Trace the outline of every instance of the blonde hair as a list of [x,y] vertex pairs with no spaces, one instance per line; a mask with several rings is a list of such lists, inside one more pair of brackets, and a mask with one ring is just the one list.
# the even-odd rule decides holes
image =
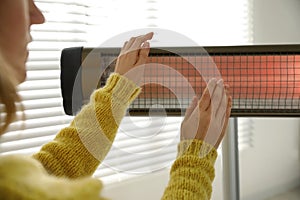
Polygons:
[[16,115],[16,102],[20,101],[20,99],[17,93],[15,78],[9,69],[9,64],[6,63],[0,52],[0,103],[4,105],[4,116],[1,112],[0,119],[0,135],[4,134],[6,130],[9,125],[14,119]]

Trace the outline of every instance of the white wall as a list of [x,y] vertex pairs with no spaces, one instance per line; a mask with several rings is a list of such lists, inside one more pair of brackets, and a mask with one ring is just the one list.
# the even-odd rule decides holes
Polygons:
[[300,1],[298,0],[253,0],[253,35],[254,43],[300,43]]
[[[158,172],[150,174],[145,175],[141,177],[132,179],[109,185],[106,185],[102,194],[107,197],[113,200],[140,200],[138,199],[147,200],[158,200],[162,197],[164,190],[167,185],[169,177],[169,169],[165,169]],[[215,168],[216,175],[215,179],[213,183],[213,189],[212,200],[222,200],[223,193],[222,192],[223,188],[222,187],[222,177],[221,156],[219,156],[216,161]]]
[[[240,178],[241,200],[260,200],[300,185],[300,140],[299,136],[300,132],[300,119],[292,118],[258,118],[254,120],[254,148],[250,148],[240,153]],[[253,41],[258,44],[275,43],[300,43],[300,0],[253,0]],[[139,199],[150,200],[160,199],[168,179],[168,168],[166,170],[139,178],[121,182],[113,185],[107,185],[103,193],[115,200]],[[216,178],[213,187],[213,199],[218,200],[222,200],[222,180],[221,159],[219,157],[216,163]]]
[[[255,124],[254,147],[245,151],[240,154],[241,190],[241,196],[243,200],[264,199],[292,188],[300,185],[300,157],[299,152],[300,148],[299,129],[300,120],[295,118],[291,119],[285,118],[270,118],[266,119],[255,119]],[[300,0],[253,0],[253,42],[256,44],[300,44]]]
[[300,186],[300,176],[299,133],[300,132],[299,125],[300,120],[295,118],[266,118],[262,119],[254,119],[254,148],[250,148],[245,150],[240,153],[240,185],[241,199],[246,200],[251,200],[253,199],[258,200],[267,198],[288,190],[297,186]]
[[159,172],[154,173],[150,174],[137,178],[135,178],[110,185],[107,185],[104,187],[103,196],[109,198],[113,200],[159,200],[164,192],[164,189],[167,184],[169,178],[168,175],[168,168]]

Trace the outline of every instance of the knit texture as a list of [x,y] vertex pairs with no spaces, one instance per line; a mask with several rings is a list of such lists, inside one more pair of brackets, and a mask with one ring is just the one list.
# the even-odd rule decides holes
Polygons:
[[215,176],[214,168],[214,164],[217,157],[217,151],[210,145],[199,140],[186,140],[179,143],[178,148],[178,156],[171,168],[170,175],[170,179],[167,187],[162,198],[164,200],[208,200],[211,198],[212,188],[212,183]]
[[0,156],[0,200],[18,200],[16,199],[24,200],[81,200],[85,199],[90,200],[104,200],[105,198],[99,196],[99,192],[102,187],[101,181],[89,177],[73,179],[61,178],[49,175],[38,161],[28,156],[16,155]]
[[[34,200],[38,199],[53,200],[105,199],[99,195],[103,184],[98,180],[90,177],[95,171],[110,149],[120,123],[124,115],[129,104],[138,96],[140,89],[132,82],[126,78],[117,74],[112,74],[104,87],[95,91],[91,96],[89,104],[85,105],[80,112],[76,116],[69,126],[61,130],[57,135],[54,140],[44,145],[40,151],[31,157],[18,155],[0,156],[0,199],[23,199]],[[162,199],[174,200],[175,199],[209,199],[211,195],[211,184],[214,177],[214,163],[217,155],[215,150],[209,145],[197,140],[191,140],[189,141],[182,141],[178,146],[178,157],[172,167],[170,174],[170,180]]]
[[118,127],[124,115],[129,104],[136,98],[140,91],[140,88],[123,76],[116,74],[112,74],[103,88],[99,89],[92,94],[89,104],[83,107],[80,113],[77,114],[70,126],[61,130],[53,141],[43,146],[40,152],[34,155],[34,158],[40,161],[48,172],[50,174],[61,177],[75,178],[88,176],[92,175],[100,163],[106,156],[116,135]]

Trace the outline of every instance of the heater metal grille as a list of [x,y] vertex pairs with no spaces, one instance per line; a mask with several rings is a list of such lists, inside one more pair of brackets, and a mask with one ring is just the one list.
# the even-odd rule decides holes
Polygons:
[[[200,97],[206,85],[206,81],[213,77],[223,78],[225,83],[230,84],[230,91],[233,98],[232,116],[300,116],[300,45],[266,45],[264,46],[242,46],[220,47],[200,47],[156,48],[151,49],[148,62],[145,66],[145,73],[143,89],[141,94],[133,103],[129,109],[130,115],[148,115],[150,111],[154,114],[183,115],[190,102],[191,98],[196,94]],[[107,70],[99,80],[98,87],[103,86],[107,78],[114,68],[114,62],[112,62],[118,55],[119,49],[98,49],[102,67]],[[93,49],[87,48],[83,48],[82,53],[82,62]]]

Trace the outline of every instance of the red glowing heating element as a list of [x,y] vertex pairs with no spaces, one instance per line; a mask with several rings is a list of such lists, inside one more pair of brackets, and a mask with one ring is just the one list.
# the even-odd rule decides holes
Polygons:
[[206,81],[214,77],[223,79],[225,83],[229,85],[231,94],[233,98],[233,115],[258,115],[258,113],[264,113],[261,115],[276,115],[276,113],[281,113],[299,114],[300,104],[300,53],[283,53],[271,52],[247,53],[224,53],[216,54],[175,56],[171,55],[167,56],[162,55],[158,56],[150,56],[145,72],[145,84],[142,93],[134,103],[132,108],[146,108],[158,106],[171,110],[170,112],[183,112],[179,110],[187,107],[194,93],[200,97],[206,85]]
[[[172,58],[166,57],[150,58],[145,73],[145,82],[148,83],[152,82],[154,84],[148,84],[144,86],[144,90],[140,97],[146,97],[165,98],[167,94],[176,97],[167,87],[170,86],[181,90],[181,93],[187,93],[188,88],[181,84],[182,78],[177,73],[175,77],[169,74],[174,74],[173,70],[181,74],[191,85],[197,94],[201,94],[206,85],[204,76],[214,77],[219,75],[212,66],[213,65],[216,67],[225,83],[229,85],[233,98],[259,98],[257,99],[291,98],[300,97],[300,55],[288,55],[286,56],[214,56],[210,57],[210,62],[207,67],[202,66],[201,71],[194,68],[194,63],[201,65],[206,65],[205,62],[201,63],[204,58],[182,58],[178,57]],[[168,86],[164,87],[154,83],[164,83]],[[193,64],[189,63],[189,59],[193,59]],[[168,70],[168,67],[173,68]]]

